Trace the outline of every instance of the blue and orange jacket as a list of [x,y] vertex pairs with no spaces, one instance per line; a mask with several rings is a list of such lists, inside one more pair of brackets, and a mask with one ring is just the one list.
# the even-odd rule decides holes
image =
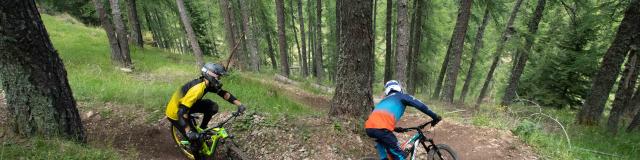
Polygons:
[[412,106],[434,119],[439,116],[430,110],[427,105],[410,95],[399,92],[394,92],[387,96],[377,104],[365,123],[365,128],[380,129],[387,129],[393,131],[397,122],[399,121],[403,114],[407,106]]

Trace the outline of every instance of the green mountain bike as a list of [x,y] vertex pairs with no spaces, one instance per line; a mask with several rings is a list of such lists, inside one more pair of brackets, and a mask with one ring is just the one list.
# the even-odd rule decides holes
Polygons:
[[[410,153],[410,159],[412,160],[416,159],[416,156],[420,154],[417,149],[422,146],[427,153],[427,160],[457,160],[458,156],[452,148],[445,144],[435,144],[432,138],[428,138],[422,130],[428,125],[432,123],[432,121],[430,121],[416,127],[404,128],[399,127],[393,130],[399,133],[415,130],[416,134],[410,139],[401,145],[401,148],[406,152]],[[427,135],[432,132],[426,131]],[[425,142],[429,142],[428,146]]]
[[244,153],[233,140],[234,136],[229,134],[223,126],[231,120],[240,115],[235,113],[218,124],[216,126],[204,129],[198,127],[196,120],[200,118],[198,113],[194,114],[190,114],[190,127],[194,128],[199,133],[204,136],[200,140],[200,148],[195,154],[190,148],[190,142],[180,132],[176,127],[172,126],[171,129],[172,136],[178,147],[186,157],[193,160],[197,157],[205,159],[212,159],[244,160],[248,159]]

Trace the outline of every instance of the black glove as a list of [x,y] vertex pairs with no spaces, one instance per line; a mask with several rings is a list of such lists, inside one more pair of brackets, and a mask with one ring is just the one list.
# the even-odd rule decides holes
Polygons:
[[200,137],[200,134],[193,131],[190,131],[186,133],[186,135],[189,140],[190,141],[194,141],[200,139],[201,135]]
[[234,116],[238,116],[242,114],[243,114],[246,109],[246,108],[242,103],[239,107],[238,105],[238,108],[236,112],[232,114],[234,114]]
[[394,132],[400,132],[398,133],[406,132],[408,129],[403,128],[399,127],[395,127],[394,130]]
[[434,126],[439,123],[442,119],[442,117],[440,116],[436,116],[438,117],[434,118],[431,124],[431,126]]

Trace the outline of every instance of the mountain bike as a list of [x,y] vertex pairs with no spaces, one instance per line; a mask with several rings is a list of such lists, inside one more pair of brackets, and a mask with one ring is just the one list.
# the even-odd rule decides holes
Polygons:
[[[427,159],[432,160],[457,160],[458,158],[456,152],[452,148],[445,144],[435,144],[432,138],[425,136],[425,132],[427,135],[431,133],[430,131],[422,131],[426,126],[432,123],[432,120],[421,125],[414,127],[404,128],[398,127],[393,130],[399,133],[407,132],[413,130],[417,131],[413,137],[402,144],[401,147],[404,151],[410,153],[410,159],[412,160],[416,159],[416,155],[419,155],[418,150],[420,144],[423,147],[427,153]],[[425,142],[429,142],[428,146]]]
[[[201,157],[207,159],[212,158],[217,159],[240,160],[246,160],[248,159],[244,153],[233,140],[234,136],[229,134],[223,126],[231,120],[240,115],[235,113],[218,124],[216,126],[204,129],[200,128],[196,120],[200,118],[198,113],[189,114],[190,123],[190,127],[199,133],[204,136],[198,140],[199,144],[199,149],[191,149],[191,145],[187,138],[182,135],[178,128],[172,125],[171,130],[172,136],[178,147],[185,156],[190,159],[200,158]],[[193,150],[197,150],[195,154]]]

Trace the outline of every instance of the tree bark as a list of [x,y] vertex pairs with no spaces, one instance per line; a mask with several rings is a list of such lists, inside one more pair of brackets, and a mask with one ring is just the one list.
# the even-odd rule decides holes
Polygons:
[[412,23],[411,42],[409,56],[408,62],[409,60],[408,68],[409,72],[408,73],[407,87],[407,92],[411,94],[415,94],[417,83],[417,72],[416,72],[418,60],[420,59],[420,53],[422,38],[422,33],[423,19],[425,18],[424,13],[424,0],[416,0],[414,4],[415,4],[415,10],[414,17]]
[[118,40],[116,36],[114,27],[106,12],[104,8],[104,1],[102,0],[93,0],[94,4],[96,7],[96,12],[97,12],[102,25],[107,35],[107,36],[111,50],[111,57],[112,63],[113,63],[120,67],[124,67],[125,66],[123,62],[121,54],[122,54],[119,45]]
[[322,14],[322,0],[316,0],[316,8],[317,6],[316,13],[316,29],[315,27],[316,33],[316,41],[315,46],[316,44],[316,50],[314,53],[314,61],[316,61],[315,66],[316,64],[315,70],[316,68],[316,79],[317,83],[321,83],[323,79],[324,74],[323,61],[323,56],[322,43],[323,45],[322,28],[321,20]]
[[277,70],[277,62],[272,40],[272,38],[270,32],[268,33],[266,33],[267,39],[268,51],[273,70]]
[[385,63],[384,76],[384,80],[385,84],[388,81],[393,79],[393,70],[392,68],[393,64],[392,39],[392,18],[393,0],[387,0],[386,13],[385,37]]
[[514,65],[511,74],[508,84],[505,90],[505,93],[502,100],[501,105],[506,106],[510,105],[515,97],[516,96],[516,92],[518,85],[519,80],[525,68],[529,53],[532,47],[535,40],[534,34],[535,35],[537,34],[538,26],[543,16],[543,12],[545,8],[546,0],[538,0],[537,6],[534,12],[534,14],[528,26],[528,31],[529,33],[525,35],[526,40],[524,48],[518,49],[518,57],[516,65]]
[[449,50],[451,49],[451,41],[448,45],[448,49],[445,55],[439,74],[434,91],[433,95],[432,96],[433,99],[437,99],[440,98],[441,88],[442,90],[443,83],[447,69],[447,65],[448,65],[451,53]]
[[143,40],[141,32],[139,19],[138,16],[136,4],[136,0],[126,0],[128,9],[128,16],[131,32],[131,36],[133,43],[137,46],[141,48],[143,48]]
[[307,77],[309,76],[307,60],[307,53],[305,31],[304,25],[304,21],[302,9],[302,4],[303,6],[302,0],[298,0],[298,20],[300,24],[299,27],[300,27],[301,35],[302,46],[301,59],[302,57],[301,65],[302,63],[301,69],[303,77]]
[[[235,54],[232,52],[234,52],[238,44],[236,43],[235,26],[235,18],[234,16],[233,9],[231,9],[230,2],[227,0],[219,0],[220,10],[224,20],[225,35],[225,39],[227,44],[228,53],[231,54]],[[237,56],[235,56],[230,59],[231,63],[226,67],[230,68],[233,64],[238,63],[238,61]]]
[[111,9],[112,13],[112,18],[115,26],[116,36],[120,50],[122,62],[124,64],[124,68],[128,69],[129,70],[134,68],[131,61],[128,40],[121,14],[119,5],[118,0],[109,0],[110,2]]
[[256,2],[259,6],[260,11],[260,15],[262,32],[266,37],[265,38],[267,42],[269,60],[270,58],[272,68],[274,71],[277,70],[277,60],[275,52],[273,47],[271,34],[273,33],[271,25],[269,25],[269,20],[267,17],[265,10],[266,10],[264,4]]
[[254,31],[255,27],[255,23],[251,18],[251,10],[254,2],[249,0],[243,0],[243,5],[240,6],[241,8],[244,24],[245,41],[247,45],[247,48],[249,52],[251,63],[251,70],[257,72],[259,71],[259,67],[260,59],[258,55],[258,51],[257,40],[256,42]]
[[607,99],[620,70],[620,66],[623,62],[634,38],[640,38],[640,11],[640,1],[636,0],[631,2],[624,15],[624,17],[619,27],[615,38],[610,47],[604,56],[599,70],[593,79],[590,95],[586,99],[581,109],[576,116],[576,120],[578,124],[589,125],[596,125],[600,119],[606,103]]
[[639,110],[634,117],[630,124],[626,130],[626,132],[631,132],[635,129],[639,127],[637,126],[640,126],[640,110]]
[[284,7],[283,0],[276,0],[276,11],[278,30],[279,51],[280,51],[281,73],[284,76],[288,78],[290,73],[289,66],[287,50],[287,44],[285,30],[285,24]]
[[191,46],[192,51],[194,52],[194,56],[196,57],[196,64],[199,66],[203,66],[204,64],[203,54],[201,49],[196,38],[196,36],[192,27],[190,19],[187,15],[185,7],[183,0],[176,0],[176,1],[181,19],[182,23],[183,24],[187,34],[188,40]]
[[475,37],[476,37],[474,45],[472,52],[472,58],[470,64],[461,93],[459,99],[461,103],[464,103],[466,98],[467,93],[468,93],[471,81],[473,78],[473,73],[478,58],[478,54],[479,50],[483,47],[483,40],[484,32],[489,21],[490,17],[490,11],[488,6],[485,10],[482,22],[478,29]]
[[610,133],[616,134],[618,129],[618,123],[621,116],[625,110],[629,105],[630,100],[633,96],[637,78],[638,76],[638,66],[639,68],[638,61],[640,60],[639,56],[632,52],[628,57],[629,57],[624,70],[620,81],[618,87],[614,101],[609,116],[607,124],[607,128]]
[[[295,44],[297,50],[299,63],[300,73],[301,76],[304,76],[302,70],[302,60],[303,62],[302,56],[302,52],[299,40],[298,39],[298,31],[295,24],[295,20],[296,18],[294,12],[294,6],[293,4],[294,0],[291,0],[289,4],[291,10],[290,11],[291,27],[293,31],[294,38]],[[286,13],[286,10],[285,11]]]
[[494,71],[496,69],[503,51],[506,43],[509,39],[515,30],[513,26],[513,23],[516,17],[520,7],[522,3],[522,0],[518,0],[514,6],[512,10],[504,31],[501,37],[496,50],[492,64],[486,78],[475,105],[475,109],[478,110],[480,105],[485,97],[486,96],[486,92],[489,90],[489,86],[492,80]]
[[464,42],[466,33],[468,26],[469,19],[471,12],[471,6],[474,0],[462,0],[456,24],[454,31],[452,35],[451,44],[452,49],[450,49],[451,53],[449,62],[447,66],[447,74],[445,84],[444,82],[443,98],[444,102],[453,103],[454,95],[456,87],[457,82],[457,78],[459,73],[461,58],[464,46]]
[[335,117],[344,116],[363,119],[373,106],[372,95],[372,85],[374,61],[371,50],[373,41],[372,33],[372,1],[368,0],[342,0],[337,7],[340,13],[342,19],[339,27],[342,31],[339,31],[341,39],[339,46],[341,47],[338,62],[337,74],[342,76],[336,77],[336,89],[332,101],[330,111],[330,115]]
[[21,136],[30,137],[37,135],[45,137],[58,136],[81,142],[86,142],[82,124],[71,89],[68,82],[67,75],[63,62],[59,57],[50,40],[34,1],[9,0],[0,5],[0,45],[0,83],[6,94],[6,98],[8,121],[11,130]]
[[400,82],[402,86],[406,85],[407,77],[407,60],[409,45],[409,32],[410,28],[408,18],[408,7],[407,0],[398,0],[397,7],[397,26],[398,28],[396,32],[397,37],[396,52],[395,75],[395,79]]

